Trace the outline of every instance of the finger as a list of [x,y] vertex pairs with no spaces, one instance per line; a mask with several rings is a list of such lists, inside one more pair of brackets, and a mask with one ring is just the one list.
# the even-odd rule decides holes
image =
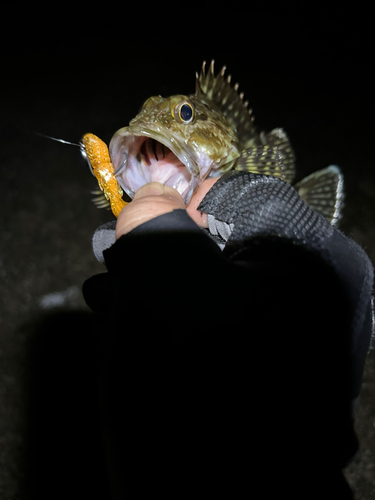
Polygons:
[[181,196],[174,188],[154,182],[142,186],[136,193],[132,202],[125,206],[119,215],[116,226],[116,239],[120,238],[122,235],[126,234],[140,225],[156,217],[177,209],[185,209],[185,205]]
[[205,180],[197,191],[193,195],[189,203],[186,208],[188,215],[192,218],[195,223],[201,227],[208,228],[208,221],[206,213],[202,213],[198,210],[198,206],[199,206],[204,197],[214,184],[220,178],[218,177]]
[[181,205],[185,208],[182,198],[178,191],[172,187],[164,185],[158,182],[151,182],[144,185],[140,188],[138,190],[135,194],[133,201],[137,199],[142,198],[149,196],[161,196],[163,195],[169,198],[176,198],[176,201],[181,199]]

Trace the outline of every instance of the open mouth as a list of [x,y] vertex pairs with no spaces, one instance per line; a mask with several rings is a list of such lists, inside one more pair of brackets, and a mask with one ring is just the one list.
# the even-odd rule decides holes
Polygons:
[[175,157],[174,153],[170,150],[164,144],[160,143],[154,139],[150,138],[145,140],[142,144],[139,154],[143,158],[139,160],[144,161],[149,167],[153,163],[157,162],[161,159],[165,159],[166,155],[172,155]]
[[195,164],[187,154],[178,144],[175,140],[156,137],[160,134],[147,132],[143,130],[135,133],[129,128],[119,130],[111,140],[110,149],[110,154],[114,167],[117,180],[126,193],[133,199],[135,193],[140,187],[149,182],[158,182],[176,189],[181,195],[187,205],[198,183],[197,175],[193,175]]

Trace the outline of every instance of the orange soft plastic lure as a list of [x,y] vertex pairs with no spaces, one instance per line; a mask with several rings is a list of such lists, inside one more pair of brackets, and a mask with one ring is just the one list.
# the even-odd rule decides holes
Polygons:
[[114,168],[111,161],[107,145],[98,137],[91,133],[88,133],[83,136],[81,143],[89,161],[100,188],[103,192],[105,197],[109,202],[113,213],[117,218],[120,213],[127,203],[122,199],[123,191],[118,183],[114,173]]

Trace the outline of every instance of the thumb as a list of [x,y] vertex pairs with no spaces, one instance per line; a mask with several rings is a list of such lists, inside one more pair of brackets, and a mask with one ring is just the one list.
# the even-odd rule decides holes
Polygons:
[[[158,182],[151,182],[144,185],[136,192],[134,197],[133,202],[142,198],[157,196],[161,197],[160,201],[164,200],[169,201],[174,205],[174,209],[178,208],[185,209],[185,205],[181,195],[177,190],[169,186],[166,186]],[[154,200],[151,197],[150,200]],[[154,201],[157,202],[156,198]]]
[[208,228],[208,223],[207,214],[201,212],[197,209],[206,194],[210,190],[214,183],[218,181],[220,177],[218,177],[205,180],[198,190],[194,193],[189,203],[186,208],[188,214],[198,226]]
[[137,190],[133,198],[133,201],[137,199],[149,196],[159,196],[161,195],[174,196],[177,198],[181,197],[177,190],[169,186],[166,186],[158,182],[151,182],[144,185]]
[[140,225],[156,217],[177,209],[185,209],[185,205],[181,196],[175,189],[169,186],[165,186],[156,182],[152,182],[141,187],[135,194],[133,200],[122,209],[117,220],[116,229],[116,239],[129,232]]

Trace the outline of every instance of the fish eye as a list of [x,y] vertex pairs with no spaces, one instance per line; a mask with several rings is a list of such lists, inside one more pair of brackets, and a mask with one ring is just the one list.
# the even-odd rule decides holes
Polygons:
[[190,102],[186,101],[182,101],[184,102],[178,104],[175,108],[174,113],[175,119],[182,123],[187,124],[191,122],[193,120],[194,116],[194,110],[193,106]]

